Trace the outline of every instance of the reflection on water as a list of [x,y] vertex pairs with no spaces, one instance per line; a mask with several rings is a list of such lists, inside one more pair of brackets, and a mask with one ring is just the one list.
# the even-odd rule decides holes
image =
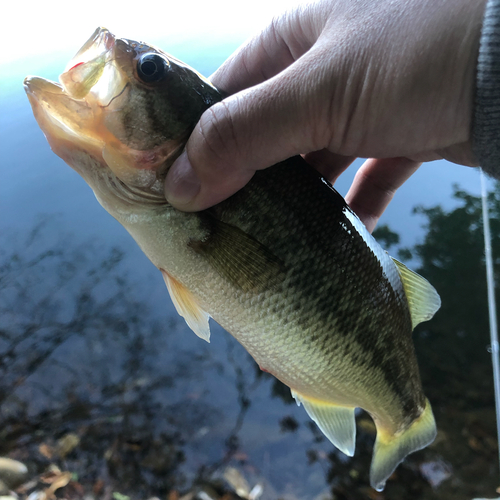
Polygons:
[[[229,488],[222,475],[229,465],[243,475],[249,485],[262,484],[264,499],[293,498],[378,499],[468,499],[494,495],[498,482],[498,473],[491,365],[489,358],[480,205],[478,198],[459,192],[459,207],[447,213],[439,207],[417,209],[427,218],[426,239],[410,251],[422,262],[420,271],[439,289],[444,305],[433,322],[421,326],[414,335],[426,394],[432,402],[439,430],[436,444],[410,457],[395,473],[382,494],[367,487],[375,427],[367,415],[359,415],[356,455],[352,460],[335,451],[301,409],[293,405],[287,388],[259,370],[243,349],[228,335],[216,327],[211,346],[196,338],[163,295],[157,303],[148,293],[149,281],[130,277],[126,256],[127,249],[94,240],[84,241],[62,230],[57,216],[42,219],[26,233],[11,234],[1,256],[0,413],[0,454],[21,460],[29,466],[32,477],[45,471],[52,463],[75,474],[65,490],[67,497],[112,498],[112,492],[136,498],[165,498],[204,484],[214,499]],[[500,194],[491,195],[493,252],[500,257]],[[379,236],[390,245],[398,240],[387,228]]]
[[[195,482],[219,475],[229,463],[252,463],[252,475],[261,477],[255,464],[264,459],[270,477],[281,488],[298,473],[298,464],[289,465],[279,460],[278,450],[294,447],[290,436],[280,430],[282,420],[294,421],[288,412],[300,413],[290,402],[289,390],[284,402],[279,398],[264,411],[263,399],[284,393],[277,382],[262,374],[244,351],[231,337],[216,329],[212,346],[196,338],[169,304],[159,322],[147,304],[140,299],[145,283],[131,283],[123,273],[123,251],[90,243],[74,246],[71,235],[60,235],[56,245],[52,246],[58,220],[44,220],[10,251],[2,256],[2,344],[0,412],[2,435],[0,453],[21,459],[39,473],[53,462],[77,474],[81,484],[92,487],[99,481],[107,488],[141,497],[189,487]],[[72,451],[62,456],[58,453],[58,441],[66,435],[78,435],[78,443]],[[309,471],[302,475],[307,493]],[[268,484],[268,497],[273,491]]]

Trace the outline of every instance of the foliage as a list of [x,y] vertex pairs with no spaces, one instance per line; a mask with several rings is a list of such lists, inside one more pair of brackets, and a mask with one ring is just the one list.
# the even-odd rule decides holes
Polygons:
[[387,250],[393,246],[396,245],[400,242],[400,238],[398,234],[392,231],[387,224],[378,226],[373,232],[373,235],[377,241],[381,244],[382,247]]
[[[417,271],[428,279],[438,291],[442,299],[442,307],[431,323],[432,334],[445,336],[450,340],[456,337],[464,338],[471,347],[477,345],[478,337],[487,341],[489,331],[483,227],[481,199],[455,187],[454,197],[459,201],[459,206],[448,212],[439,206],[429,208],[415,207],[415,213],[424,215],[427,219],[425,240],[413,248],[413,254],[420,259],[421,265]],[[500,276],[500,183],[496,183],[496,188],[489,196],[490,223],[492,236],[492,248],[495,259],[494,266],[496,280],[498,284]],[[500,304],[500,295],[497,288],[497,304]]]

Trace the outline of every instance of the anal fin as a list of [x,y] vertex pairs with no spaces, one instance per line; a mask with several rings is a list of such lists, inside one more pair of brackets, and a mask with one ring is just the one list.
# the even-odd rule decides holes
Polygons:
[[353,456],[355,448],[356,427],[355,422],[355,408],[336,405],[329,403],[305,397],[292,390],[292,395],[296,400],[298,404],[302,403],[307,413],[329,440],[341,451],[349,456]]
[[199,337],[210,343],[210,334],[209,321],[210,315],[200,308],[196,300],[190,291],[184,286],[176,280],[165,271],[161,269],[162,274],[174,305],[179,315],[183,317],[188,325],[194,332]]

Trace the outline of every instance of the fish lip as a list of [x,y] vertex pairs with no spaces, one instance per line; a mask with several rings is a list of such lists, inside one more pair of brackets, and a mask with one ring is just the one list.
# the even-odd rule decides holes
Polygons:
[[[114,58],[116,38],[109,30],[103,27],[98,27],[91,36],[68,63],[65,69],[61,75],[60,79],[77,65],[88,62],[100,56],[105,56],[107,61]],[[71,93],[62,80],[60,84],[37,76],[29,75],[23,80],[23,85],[26,93],[30,96],[39,99],[44,92],[49,92],[55,94],[66,94],[71,96]]]
[[[36,111],[41,112],[45,107],[44,102],[51,98],[66,95],[62,86],[55,82],[44,78],[30,75],[25,78],[23,82],[23,86],[36,117],[37,115]],[[44,113],[47,113],[45,109]]]
[[77,99],[85,98],[86,96],[100,79],[106,66],[115,56],[116,37],[105,28],[101,28],[96,29],[89,39],[85,43],[76,54],[68,63],[63,73],[59,76],[59,80],[66,92],[73,97]]
[[97,55],[102,55],[106,53],[111,53],[114,47],[117,38],[107,29],[103,27],[98,27],[91,36],[78,51],[75,55],[67,64],[63,72],[63,74],[70,70],[77,64],[83,62],[87,62]]
[[[24,79],[23,84],[35,118],[54,152],[63,159],[68,158],[68,152],[76,147],[86,146],[94,149],[100,143],[95,137],[84,132],[85,126],[92,118],[92,111],[85,100],[73,99],[60,84],[37,76],[29,76]],[[71,117],[78,116],[76,121]]]
[[48,92],[54,94],[65,94],[62,86],[57,83],[47,79],[37,76],[29,75],[23,80],[23,85],[26,93],[30,96],[37,98],[37,100],[41,97],[40,93]]

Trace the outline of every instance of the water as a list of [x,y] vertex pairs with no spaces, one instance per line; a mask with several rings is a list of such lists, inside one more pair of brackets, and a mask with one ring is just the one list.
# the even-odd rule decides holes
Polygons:
[[[481,326],[473,336],[461,323],[448,329],[453,313],[415,333],[424,386],[434,408],[440,432],[434,446],[411,456],[397,471],[381,495],[366,487],[374,434],[370,418],[359,414],[356,456],[352,460],[336,452],[290,397],[288,389],[261,371],[231,336],[214,324],[210,345],[197,338],[176,314],[160,275],[118,223],[104,212],[83,180],[51,152],[33,117],[20,83],[27,72],[54,79],[68,60],[62,57],[48,64],[39,60],[35,69],[22,64],[11,66],[0,99],[1,157],[0,210],[1,257],[0,266],[0,388],[0,453],[25,462],[34,477],[52,464],[76,474],[68,490],[76,498],[85,492],[101,499],[118,492],[135,498],[166,497],[204,483],[216,489],[227,466],[236,467],[251,485],[263,484],[263,499],[311,499],[318,498],[357,499],[468,499],[493,496],[499,483],[492,383],[486,337]],[[411,215],[414,205],[441,205],[449,211],[461,204],[451,196],[455,182],[472,194],[480,193],[477,171],[436,161],[421,168],[397,195],[381,221],[401,235],[401,246],[412,247],[426,236],[425,215]],[[208,75],[242,41],[235,39],[200,49],[200,44],[165,48]],[[471,298],[458,284],[467,279],[457,270],[451,277],[457,291],[456,311],[461,311]],[[339,192],[345,193],[354,174],[355,166],[338,183]],[[63,437],[76,435],[79,443],[69,451],[61,447]]]

